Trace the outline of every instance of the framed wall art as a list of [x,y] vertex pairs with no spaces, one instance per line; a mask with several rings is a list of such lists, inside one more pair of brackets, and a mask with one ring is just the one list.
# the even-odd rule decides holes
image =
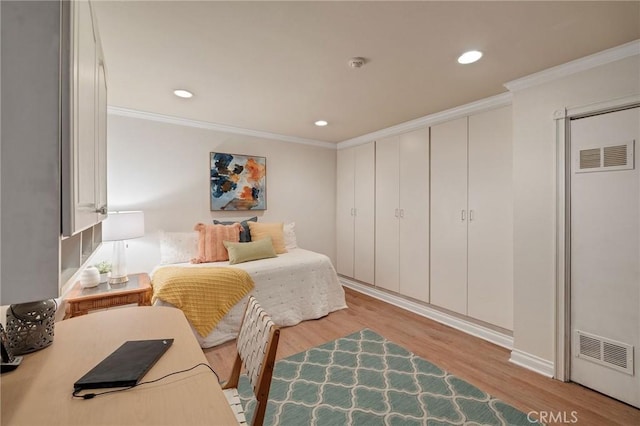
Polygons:
[[226,153],[210,152],[210,210],[215,211],[256,210],[266,210],[266,157],[232,154]]

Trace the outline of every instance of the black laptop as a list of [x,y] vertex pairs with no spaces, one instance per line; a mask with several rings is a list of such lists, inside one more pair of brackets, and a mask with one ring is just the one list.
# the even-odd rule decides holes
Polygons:
[[174,339],[160,339],[156,340],[127,341],[121,346],[76,382],[74,384],[74,390],[121,387],[130,387],[136,385],[141,379],[170,347]]

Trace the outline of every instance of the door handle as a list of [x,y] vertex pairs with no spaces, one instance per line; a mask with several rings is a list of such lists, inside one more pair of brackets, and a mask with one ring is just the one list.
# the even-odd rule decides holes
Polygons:
[[466,211],[467,210],[463,209],[461,211],[461,221],[465,221],[466,217]]
[[469,213],[469,220],[470,222],[473,221],[473,210],[470,210]]
[[399,209],[396,208],[395,210],[395,214],[394,214],[397,219],[399,216]]
[[400,209],[400,218],[403,218],[404,216],[404,209]]

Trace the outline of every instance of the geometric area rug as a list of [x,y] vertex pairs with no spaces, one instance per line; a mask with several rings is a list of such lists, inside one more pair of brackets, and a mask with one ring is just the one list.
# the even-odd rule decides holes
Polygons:
[[[368,329],[357,332],[279,361],[275,364],[264,425],[296,426],[301,425],[476,425],[532,425],[526,414],[486,393],[465,381],[454,376]],[[252,418],[255,402],[248,379],[242,375],[238,390],[248,420]]]

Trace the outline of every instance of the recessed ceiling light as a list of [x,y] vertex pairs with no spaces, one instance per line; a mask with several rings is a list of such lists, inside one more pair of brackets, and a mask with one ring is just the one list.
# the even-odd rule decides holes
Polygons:
[[473,63],[479,60],[483,55],[483,53],[479,51],[473,50],[472,51],[468,51],[462,54],[458,59],[458,63],[463,64],[468,64]]
[[315,125],[320,127],[327,126],[328,124],[328,122],[324,120],[319,120],[314,123]]
[[189,98],[193,97],[193,93],[186,90],[180,89],[173,91],[173,93],[177,96],[183,98]]

